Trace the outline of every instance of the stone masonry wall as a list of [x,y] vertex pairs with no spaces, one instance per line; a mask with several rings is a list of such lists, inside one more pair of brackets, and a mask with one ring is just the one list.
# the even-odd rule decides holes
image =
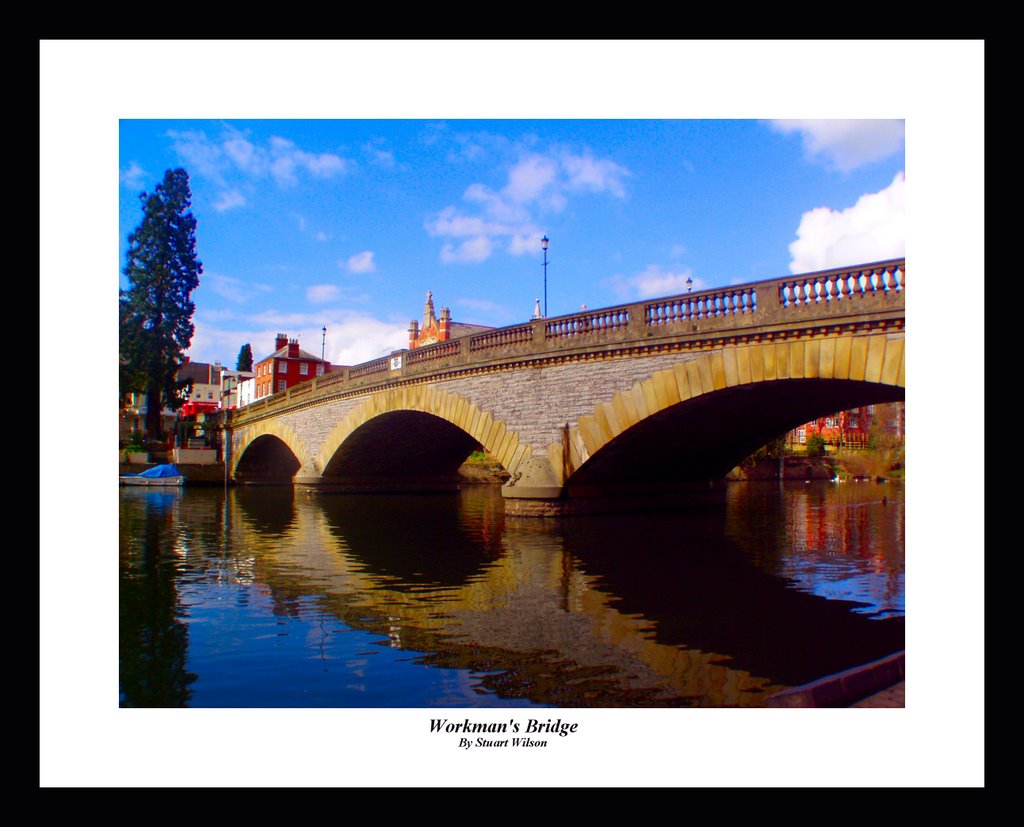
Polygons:
[[616,394],[651,376],[654,372],[695,357],[694,354],[672,353],[653,356],[575,362],[516,371],[512,373],[493,373],[432,383],[434,387],[459,395],[506,423],[507,427],[518,433],[519,441],[532,445],[534,456],[546,456],[546,446],[560,441],[562,428],[567,422],[572,426],[579,417],[591,413],[597,403],[611,399]]

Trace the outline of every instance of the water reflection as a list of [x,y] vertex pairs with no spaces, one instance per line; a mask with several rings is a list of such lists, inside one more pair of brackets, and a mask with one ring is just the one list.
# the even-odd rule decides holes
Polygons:
[[[726,506],[657,515],[576,518],[563,523],[505,518],[498,490],[480,487],[452,496],[293,495],[291,488],[187,489],[169,504],[122,497],[122,701],[134,705],[396,706],[537,704],[565,706],[757,706],[773,691],[902,649],[902,496],[861,518],[867,503],[822,489],[816,493],[749,484],[730,488]],[[139,669],[167,674],[165,694],[140,690]],[[152,652],[131,641],[162,636],[178,641]],[[831,561],[845,560],[842,578]],[[833,588],[853,579],[857,588]]]
[[191,698],[190,686],[198,677],[186,669],[189,637],[188,627],[182,619],[177,590],[179,537],[175,516],[181,492],[171,493],[131,489],[122,493],[120,517],[119,643],[120,649],[120,706],[186,706]]

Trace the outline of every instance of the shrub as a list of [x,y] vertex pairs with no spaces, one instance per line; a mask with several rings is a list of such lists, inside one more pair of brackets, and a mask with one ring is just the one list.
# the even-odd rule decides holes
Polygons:
[[808,457],[820,457],[825,454],[826,446],[826,441],[821,435],[815,434],[807,438],[805,445],[805,452]]

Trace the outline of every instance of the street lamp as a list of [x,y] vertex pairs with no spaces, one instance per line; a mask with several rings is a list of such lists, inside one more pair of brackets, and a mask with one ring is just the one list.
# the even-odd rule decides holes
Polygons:
[[687,280],[686,281],[688,290],[688,294],[691,291],[693,282],[692,277],[688,276]]
[[544,254],[544,260],[543,264],[544,272],[544,313],[545,319],[548,315],[547,292],[547,251],[549,243],[549,239],[546,235],[541,239],[541,243]]
[[326,325],[322,329],[322,352],[321,361],[324,362],[325,347],[326,331],[327,333]]

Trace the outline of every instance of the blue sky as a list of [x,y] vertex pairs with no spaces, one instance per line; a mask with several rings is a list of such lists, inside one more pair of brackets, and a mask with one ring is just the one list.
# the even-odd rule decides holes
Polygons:
[[240,346],[249,341],[257,358],[270,352],[276,332],[297,336],[305,349],[319,353],[325,325],[327,359],[344,365],[371,359],[405,345],[409,320],[421,317],[426,291],[432,290],[437,307],[450,306],[454,320],[497,326],[525,321],[543,292],[541,236],[548,235],[548,311],[551,316],[684,291],[688,277],[698,289],[904,255],[904,121],[899,119],[773,121],[763,119],[383,120],[379,119],[185,120],[122,119],[119,123],[119,229],[122,263],[128,235],[141,219],[140,191],[152,189],[168,168],[182,166],[190,175],[203,275],[197,292],[192,359],[234,365]]

